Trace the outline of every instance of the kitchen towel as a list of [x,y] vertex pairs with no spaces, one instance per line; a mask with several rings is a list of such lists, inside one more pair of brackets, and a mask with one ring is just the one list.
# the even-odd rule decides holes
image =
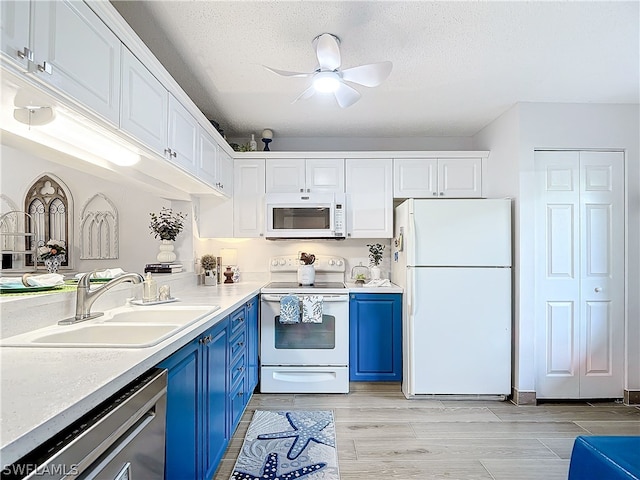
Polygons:
[[282,297],[280,301],[280,309],[279,322],[282,324],[291,324],[300,323],[300,301],[298,296],[294,294],[290,294]]
[[302,323],[322,323],[323,311],[323,297],[316,295],[307,295],[302,297]]
[[25,274],[22,278],[12,277],[10,278],[4,277],[0,279],[0,283],[3,287],[8,288],[40,287],[63,285],[64,283],[64,276],[56,273],[52,273],[48,274],[43,274],[39,275],[29,274]]

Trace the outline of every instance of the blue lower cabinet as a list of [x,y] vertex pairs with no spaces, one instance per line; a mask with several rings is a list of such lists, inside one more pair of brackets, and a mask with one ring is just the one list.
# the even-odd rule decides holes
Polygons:
[[203,432],[204,440],[204,470],[206,479],[212,478],[229,442],[231,435],[226,421],[227,369],[220,367],[226,366],[227,346],[229,337],[228,328],[220,328],[216,331],[215,326],[203,346],[203,377],[202,381],[203,391],[204,428]]
[[165,461],[165,478],[169,479],[173,478],[196,479],[201,477],[202,468],[200,458],[199,446],[202,440],[201,403],[200,387],[202,372],[202,351],[198,339],[183,348],[158,366],[168,370],[167,406]]
[[247,389],[251,395],[258,383],[259,362],[258,353],[259,352],[258,335],[259,303],[257,295],[246,304],[247,314]]
[[157,366],[168,369],[165,478],[173,480],[211,480],[235,430],[253,391],[248,389],[247,359],[253,355],[257,356],[257,341],[254,352],[247,346],[246,309],[245,304]]
[[350,297],[350,363],[349,367],[350,381],[391,381],[398,382],[402,380],[402,294],[352,293]]

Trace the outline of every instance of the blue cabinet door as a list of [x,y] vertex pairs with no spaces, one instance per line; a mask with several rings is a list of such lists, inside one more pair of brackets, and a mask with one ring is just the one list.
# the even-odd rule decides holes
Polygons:
[[200,392],[202,353],[198,339],[184,347],[159,365],[159,367],[168,369],[167,406],[165,454],[166,458],[165,469],[165,478],[169,479],[176,478],[194,479],[201,478],[201,456],[200,451],[202,428],[199,414],[200,404]]
[[356,293],[350,295],[350,381],[402,381],[402,307],[401,294],[382,294]]
[[205,436],[203,446],[205,479],[212,478],[228,444],[230,435],[226,420],[227,404],[227,348],[229,337],[228,321],[223,321],[215,326],[205,334],[206,341],[202,345],[203,353],[202,357],[203,371],[203,415],[204,427],[203,432]]
[[258,297],[256,296],[247,303],[247,386],[248,392],[250,395],[258,384],[259,361],[258,354],[259,349],[258,340],[258,326],[259,318],[258,305],[259,307]]

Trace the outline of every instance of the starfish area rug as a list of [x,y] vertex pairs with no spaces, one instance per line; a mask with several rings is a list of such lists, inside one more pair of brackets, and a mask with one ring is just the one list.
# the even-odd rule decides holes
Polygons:
[[263,411],[257,410],[252,418],[230,480],[290,480],[294,479],[315,480],[340,480],[338,467],[335,434],[335,425],[332,411]]

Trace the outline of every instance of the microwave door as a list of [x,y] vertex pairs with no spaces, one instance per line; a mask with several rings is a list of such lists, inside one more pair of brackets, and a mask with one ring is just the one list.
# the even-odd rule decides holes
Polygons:
[[269,217],[268,222],[269,233],[277,236],[284,237],[288,236],[295,237],[310,237],[319,236],[324,237],[332,235],[333,213],[330,205],[307,205],[301,206],[273,205],[268,208]]

